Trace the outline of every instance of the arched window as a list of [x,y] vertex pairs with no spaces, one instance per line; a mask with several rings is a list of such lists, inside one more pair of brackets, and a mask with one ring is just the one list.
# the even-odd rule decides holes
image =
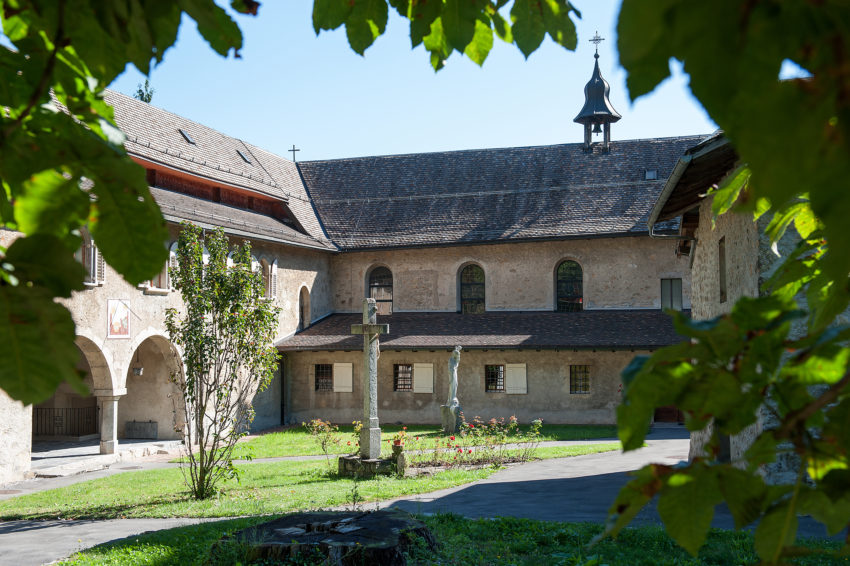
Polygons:
[[556,275],[556,312],[574,312],[583,310],[583,278],[581,266],[575,261],[567,260],[560,263],[557,268]]
[[460,312],[464,314],[476,314],[485,312],[485,276],[484,271],[479,265],[471,264],[463,268],[460,275]]
[[311,321],[310,318],[310,293],[306,286],[301,288],[299,295],[298,316],[298,330],[302,330],[310,325]]
[[384,315],[392,314],[393,308],[393,280],[391,271],[386,267],[380,266],[373,269],[369,275],[368,292],[368,297],[376,299],[377,314]]

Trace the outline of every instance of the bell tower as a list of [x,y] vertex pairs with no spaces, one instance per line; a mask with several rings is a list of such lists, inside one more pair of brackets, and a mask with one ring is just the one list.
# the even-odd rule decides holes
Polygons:
[[587,153],[591,150],[593,134],[603,133],[603,141],[602,150],[606,152],[610,150],[610,124],[617,121],[621,118],[611,104],[608,97],[610,88],[608,83],[602,78],[598,62],[598,44],[605,39],[599,36],[597,31],[595,36],[589,40],[596,45],[595,61],[594,68],[591,78],[585,87],[585,103],[578,115],[574,118],[574,122],[584,124],[584,149]]

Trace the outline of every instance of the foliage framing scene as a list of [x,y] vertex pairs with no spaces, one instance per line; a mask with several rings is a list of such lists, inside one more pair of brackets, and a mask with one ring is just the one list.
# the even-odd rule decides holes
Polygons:
[[[772,295],[741,301],[730,315],[702,323],[679,319],[676,326],[690,341],[636,361],[625,371],[625,398],[619,414],[620,435],[627,450],[640,445],[652,407],[671,402],[685,410],[688,428],[698,431],[712,423],[710,448],[719,445],[719,434],[732,435],[757,422],[759,406],[771,410],[779,426],[760,434],[743,469],[698,458],[681,470],[658,466],[642,470],[614,505],[611,532],[617,532],[654,494],[660,494],[659,509],[674,539],[693,553],[705,539],[715,504],[726,500],[741,527],[760,519],[755,546],[763,561],[777,562],[792,552],[797,512],[810,513],[834,532],[850,522],[848,353],[848,330],[840,316],[849,303],[850,233],[843,224],[850,213],[850,74],[847,61],[850,12],[843,1],[746,1],[624,0],[619,17],[618,47],[632,100],[651,91],[670,74],[669,59],[683,60],[693,92],[739,153],[743,169],[714,194],[716,214],[735,208],[770,218],[766,235],[776,242],[792,226],[801,242],[764,290]],[[82,288],[83,272],[70,256],[80,243],[79,230],[85,225],[101,247],[106,261],[133,284],[155,274],[167,258],[164,221],[148,191],[143,171],[125,155],[122,138],[100,93],[130,62],[146,74],[174,42],[184,11],[216,52],[237,54],[243,42],[237,24],[211,1],[149,2],[131,11],[131,3],[61,0],[46,2],[0,2],[4,33],[15,50],[4,50],[0,102],[5,109],[0,132],[0,175],[3,185],[0,216],[4,226],[26,234],[2,252],[0,296],[0,388],[27,404],[47,398],[62,380],[79,384],[71,314],[53,300]],[[530,55],[547,36],[570,50],[576,46],[575,9],[564,0],[508,1],[316,0],[312,25],[316,31],[344,27],[352,49],[361,54],[384,32],[390,8],[409,21],[412,46],[423,45],[433,68],[440,69],[455,50],[482,65],[496,36]],[[758,469],[782,451],[794,452],[802,460],[796,484],[783,488],[766,485]],[[780,68],[788,60],[809,72],[809,78],[779,81]],[[237,12],[257,14],[257,2],[234,0]],[[683,507],[700,520],[681,521]],[[791,333],[792,319],[803,325],[803,333]]]

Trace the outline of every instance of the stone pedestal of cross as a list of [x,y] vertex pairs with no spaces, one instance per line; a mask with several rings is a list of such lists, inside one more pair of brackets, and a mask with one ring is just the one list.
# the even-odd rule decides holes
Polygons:
[[363,427],[360,434],[360,456],[363,460],[380,458],[381,436],[377,412],[377,365],[379,354],[379,344],[378,335],[389,333],[389,325],[376,323],[377,308],[375,299],[369,298],[363,300],[363,323],[351,325],[351,334],[362,334],[364,343],[363,354],[363,384],[364,404]]

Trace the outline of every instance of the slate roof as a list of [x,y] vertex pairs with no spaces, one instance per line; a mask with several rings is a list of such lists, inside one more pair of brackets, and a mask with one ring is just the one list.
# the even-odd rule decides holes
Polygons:
[[[579,238],[647,233],[647,217],[675,163],[688,148],[700,142],[705,136],[614,141],[610,153],[584,152],[581,144],[474,150],[301,162],[297,164],[329,237],[343,250],[545,239]],[[658,180],[645,181],[645,170],[657,170]]]
[[[659,310],[587,310],[573,313],[539,312],[491,312],[475,315],[430,312],[400,313],[378,317],[378,323],[387,323],[390,327],[390,334],[379,337],[381,349],[412,349],[449,348],[460,345],[467,349],[495,348],[564,349],[628,349],[651,350],[679,342],[683,339],[673,331],[672,318]],[[275,346],[284,351],[362,350],[362,336],[350,334],[350,325],[362,322],[362,313],[349,314],[333,314],[302,331],[278,342]]]
[[264,239],[306,247],[322,249],[333,249],[330,242],[313,238],[274,218],[260,213],[243,209],[164,189],[151,187],[150,191],[166,219],[177,222],[187,220],[197,224],[222,227],[227,233],[254,236]]
[[[203,125],[114,91],[106,90],[105,100],[114,107],[115,121],[126,136],[125,147],[130,155],[220,183],[288,201],[287,205],[298,221],[311,237],[318,240],[326,239],[320,223],[314,211],[294,163],[288,160]],[[186,131],[196,143],[191,144],[179,133],[180,129]],[[252,163],[247,163],[238,155],[237,150],[243,153]]]

